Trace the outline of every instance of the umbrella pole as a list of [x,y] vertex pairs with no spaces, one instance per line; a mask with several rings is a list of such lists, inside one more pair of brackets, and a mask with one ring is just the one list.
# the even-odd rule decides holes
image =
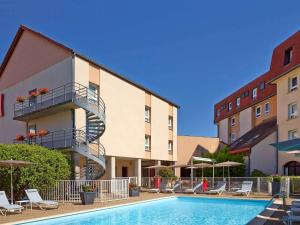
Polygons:
[[193,188],[193,157],[191,160],[191,188]]
[[11,169],[10,167],[11,171],[11,204],[13,204],[13,179],[12,181],[13,177],[13,167],[11,163]]
[[212,181],[213,184],[212,184],[214,188],[214,162],[213,163],[213,183]]

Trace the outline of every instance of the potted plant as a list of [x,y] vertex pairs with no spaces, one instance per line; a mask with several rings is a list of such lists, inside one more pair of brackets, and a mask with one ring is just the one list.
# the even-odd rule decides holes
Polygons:
[[26,98],[22,96],[19,96],[16,98],[16,102],[21,103],[23,103],[26,99]]
[[137,185],[133,183],[129,183],[129,196],[131,197],[135,197],[140,195],[140,189]]
[[47,88],[41,88],[37,91],[42,95],[47,94],[49,91],[49,89]]
[[80,192],[80,196],[82,204],[84,205],[93,204],[96,196],[96,193],[93,188],[89,185],[84,185],[83,184],[82,189],[84,191]]
[[16,138],[17,141],[24,141],[25,139],[26,138],[22,135],[17,135]]
[[27,138],[31,139],[35,137],[37,135],[34,133],[30,132],[27,134]]
[[43,137],[49,134],[49,131],[45,129],[42,129],[38,131],[38,135],[39,137]]
[[40,94],[36,91],[32,91],[29,93],[29,97],[36,97]]

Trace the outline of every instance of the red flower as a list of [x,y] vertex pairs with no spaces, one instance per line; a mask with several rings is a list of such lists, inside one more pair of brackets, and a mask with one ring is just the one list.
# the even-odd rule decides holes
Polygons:
[[16,138],[17,141],[24,141],[25,139],[26,138],[22,135],[17,135]]
[[45,136],[49,134],[49,131],[45,129],[40,129],[42,130],[38,131],[38,136],[41,137]]
[[16,101],[19,103],[23,103],[24,102],[26,98],[22,96],[17,96]]
[[46,94],[50,91],[49,90],[48,88],[40,88],[38,91],[41,95]]
[[36,97],[40,94],[36,91],[33,91],[29,93],[29,96],[32,97]]
[[31,132],[30,131],[27,135],[27,138],[31,139],[32,138],[36,136],[36,134]]

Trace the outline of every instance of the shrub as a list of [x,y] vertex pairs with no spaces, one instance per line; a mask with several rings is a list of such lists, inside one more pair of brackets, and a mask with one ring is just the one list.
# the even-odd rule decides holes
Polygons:
[[176,180],[177,178],[174,173],[172,169],[170,168],[161,168],[159,171],[159,175],[163,178],[167,178],[172,180]]
[[261,171],[257,169],[254,169],[251,173],[251,177],[266,177],[267,175]]
[[[230,154],[229,149],[228,147],[224,147],[223,149],[212,154],[208,153],[203,156],[209,158],[216,160],[216,163],[219,163],[227,161],[232,161],[237,162],[244,163],[244,155],[242,154]],[[230,167],[230,176],[233,177],[237,177],[244,176],[245,170],[245,165],[241,165],[241,166]],[[215,177],[222,177],[223,175],[223,168],[215,168]],[[211,168],[205,168],[204,171],[204,176],[211,177],[213,173]],[[225,176],[227,176],[227,167],[224,168]],[[200,162],[196,162],[194,163],[198,163]],[[197,170],[200,171],[200,170],[201,169]]]
[[[65,179],[70,179],[71,169],[69,161],[66,156],[62,153],[56,150],[51,150],[37,145],[17,144],[13,144],[9,145],[5,144],[0,144],[0,159],[3,160],[20,160],[29,161],[35,164],[27,167],[14,168],[13,175],[14,191],[15,195],[15,199],[20,199],[23,195],[25,189],[30,188],[44,189],[45,187],[50,186],[54,184],[56,180]],[[8,195],[10,192],[10,168],[0,168],[0,190],[5,190]]]

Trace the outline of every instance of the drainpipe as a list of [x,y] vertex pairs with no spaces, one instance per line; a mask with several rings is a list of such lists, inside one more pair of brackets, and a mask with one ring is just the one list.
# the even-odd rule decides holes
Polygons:
[[276,145],[277,143],[276,148],[276,174],[278,174],[278,169],[279,161],[278,163],[279,157],[279,151],[278,147],[279,137],[278,129],[277,127],[276,134]]
[[[74,83],[75,81],[75,54],[73,53],[71,60],[71,82]],[[72,128],[74,129],[76,128],[75,123],[75,110],[73,109],[71,109],[72,117]]]

